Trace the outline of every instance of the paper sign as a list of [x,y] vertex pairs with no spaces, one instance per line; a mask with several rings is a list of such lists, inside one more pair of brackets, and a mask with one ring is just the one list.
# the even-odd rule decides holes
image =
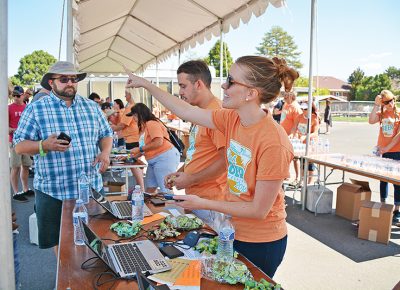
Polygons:
[[143,225],[153,222],[157,220],[164,219],[165,217],[166,216],[159,214],[161,213],[158,213],[151,216],[145,217],[144,218],[144,219],[142,223]]
[[200,286],[201,276],[201,262],[198,260],[192,260],[186,268],[181,274],[175,282],[174,285],[185,286]]

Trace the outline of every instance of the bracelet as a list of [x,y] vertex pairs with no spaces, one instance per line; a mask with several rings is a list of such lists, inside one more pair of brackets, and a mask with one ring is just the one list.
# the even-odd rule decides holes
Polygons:
[[40,140],[39,145],[39,152],[41,157],[45,157],[47,153],[45,152],[44,152],[42,144],[43,140]]
[[143,146],[139,146],[139,151],[142,153],[144,153]]

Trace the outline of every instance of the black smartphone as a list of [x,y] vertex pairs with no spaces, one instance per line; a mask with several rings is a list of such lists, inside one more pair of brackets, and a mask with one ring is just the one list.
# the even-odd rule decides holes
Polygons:
[[158,206],[164,205],[165,203],[165,201],[155,198],[151,198],[150,201],[153,205]]
[[162,196],[167,200],[172,200],[177,202],[184,201],[182,200],[172,198],[176,195],[172,194],[169,194],[167,193]]
[[176,258],[181,256],[185,256],[183,255],[185,254],[172,245],[168,245],[161,248],[160,249],[164,256],[166,256],[171,259]]
[[70,144],[71,140],[72,140],[70,136],[63,132],[62,132],[58,135],[57,139],[62,140],[68,141],[68,144]]

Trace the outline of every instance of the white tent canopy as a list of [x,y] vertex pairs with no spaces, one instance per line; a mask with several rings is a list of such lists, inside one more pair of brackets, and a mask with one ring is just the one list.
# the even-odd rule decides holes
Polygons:
[[214,36],[218,36],[222,33],[227,33],[231,28],[236,29],[241,23],[247,23],[253,14],[257,17],[263,14],[271,3],[274,7],[280,7],[284,5],[284,0],[166,0],[73,0],[73,50],[75,63],[79,66],[80,70],[93,74],[122,73],[123,69],[119,63],[123,63],[133,71],[140,72],[144,70],[151,64],[164,61],[170,56],[194,47],[197,43],[202,44],[205,39],[209,40]]

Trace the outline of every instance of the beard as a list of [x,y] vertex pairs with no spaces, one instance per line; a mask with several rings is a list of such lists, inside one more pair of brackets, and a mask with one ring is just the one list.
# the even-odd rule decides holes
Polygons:
[[62,89],[59,89],[56,84],[57,83],[53,82],[53,86],[52,87],[55,93],[60,96],[66,98],[71,99],[75,97],[76,93],[76,88],[73,86],[67,86]]

